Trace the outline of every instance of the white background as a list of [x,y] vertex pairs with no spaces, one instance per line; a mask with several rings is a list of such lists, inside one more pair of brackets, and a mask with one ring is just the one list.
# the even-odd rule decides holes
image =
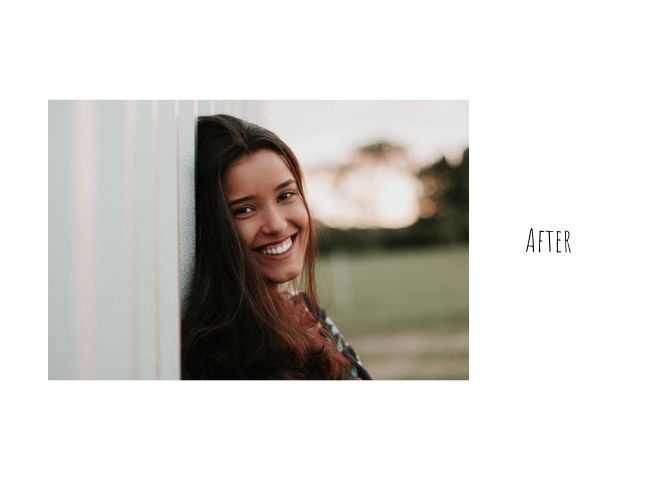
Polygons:
[[[231,7],[219,2],[166,3],[145,9],[126,1],[105,6],[67,1],[44,6],[32,5],[4,12],[0,32],[4,63],[2,128],[6,171],[2,177],[4,290],[2,437],[4,478],[511,478],[520,479],[669,478],[672,422],[670,411],[671,320],[670,193],[671,132],[670,15],[654,2],[565,2],[544,7],[538,2],[473,2],[437,9],[438,2],[274,2]],[[466,99],[470,100],[470,381],[461,382],[242,383],[124,382],[47,382],[47,102],[49,98]],[[571,230],[571,255],[524,253],[529,228]]]

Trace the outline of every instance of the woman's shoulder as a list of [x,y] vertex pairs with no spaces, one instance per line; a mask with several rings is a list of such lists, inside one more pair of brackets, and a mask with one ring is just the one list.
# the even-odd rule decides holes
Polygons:
[[321,322],[322,328],[330,334],[336,345],[337,350],[343,355],[350,360],[353,365],[351,373],[351,378],[358,379],[371,379],[369,373],[365,370],[359,357],[354,349],[344,338],[336,324],[323,308],[316,305],[305,292],[300,292],[307,309]]

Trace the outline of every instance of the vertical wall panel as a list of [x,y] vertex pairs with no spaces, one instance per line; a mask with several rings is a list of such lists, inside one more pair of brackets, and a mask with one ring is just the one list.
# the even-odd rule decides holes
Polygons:
[[74,320],[74,303],[71,298],[73,290],[72,266],[74,262],[73,246],[74,242],[73,169],[73,106],[70,102],[58,101],[49,101],[49,133],[48,141],[49,167],[48,216],[49,220],[48,263],[49,293],[48,297],[49,323],[48,327],[49,355],[48,375],[50,379],[62,379],[73,378],[73,372],[77,370],[76,327]]
[[197,116],[204,115],[210,115],[213,113],[214,101],[213,101],[200,100],[196,102],[197,113]]
[[151,271],[153,288],[152,295],[152,321],[151,332],[153,339],[153,378],[161,378],[160,367],[160,334],[161,328],[159,315],[160,291],[159,267],[160,263],[159,254],[159,184],[158,155],[158,133],[157,129],[158,111],[158,101],[149,102],[150,117],[149,121],[150,127],[150,136],[149,140],[150,148],[149,154],[150,172],[151,209],[150,213],[151,221],[150,225],[151,239]]
[[124,285],[126,323],[128,327],[129,370],[128,375],[132,380],[139,377],[139,328],[137,316],[138,312],[137,246],[138,242],[137,221],[137,186],[136,163],[137,121],[136,102],[132,101],[122,102],[124,115],[123,122],[121,126],[123,133],[122,147],[123,151],[123,225],[122,262]]
[[178,239],[178,186],[177,125],[176,102],[168,101],[159,101],[157,107],[157,116],[156,121],[157,137],[158,201],[158,252],[159,260],[158,273],[159,303],[158,308],[159,330],[159,379],[175,379],[180,377],[179,348],[179,284],[178,280],[179,262]]
[[181,298],[181,305],[183,305],[190,284],[193,265],[193,258],[195,250],[195,239],[194,162],[196,101],[180,101],[178,108],[179,113],[178,122],[178,184],[179,206],[179,258],[180,262],[179,279]]
[[[49,379],[179,378],[179,346],[180,270],[189,271],[193,247],[193,128],[194,102],[184,102],[188,108],[178,131],[177,102],[64,102],[49,102]],[[181,257],[178,242],[182,233],[184,250]]]
[[95,328],[97,303],[96,263],[99,250],[96,240],[96,215],[102,214],[98,210],[97,174],[98,168],[96,154],[97,130],[97,102],[83,101],[76,102],[73,109],[74,115],[74,127],[71,139],[73,143],[73,186],[74,236],[73,240],[74,250],[72,269],[74,280],[69,299],[73,304],[76,339],[75,344],[78,360],[74,377],[86,379],[96,378],[96,353],[97,349]]
[[129,378],[130,368],[130,319],[127,314],[124,262],[125,252],[123,248],[125,235],[124,208],[124,154],[123,144],[125,123],[123,103],[117,102],[98,102],[97,115],[98,133],[96,143],[96,159],[97,169],[96,180],[97,202],[98,206],[95,221],[95,241],[98,246],[96,261],[96,310],[95,314],[96,350],[96,378],[113,379]]
[[154,255],[153,228],[154,224],[152,215],[153,211],[152,205],[154,201],[153,176],[151,158],[151,148],[152,138],[150,102],[139,100],[136,104],[136,116],[135,169],[137,181],[136,223],[137,239],[136,265],[138,282],[137,282],[138,360],[138,378],[143,379],[153,378],[155,374],[155,349],[154,320],[156,313],[155,295],[156,289],[154,270]]

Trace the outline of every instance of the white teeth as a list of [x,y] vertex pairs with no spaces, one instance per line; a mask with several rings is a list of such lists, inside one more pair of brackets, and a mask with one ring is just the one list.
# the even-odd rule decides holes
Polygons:
[[278,255],[282,254],[286,252],[290,249],[292,245],[292,240],[290,236],[286,241],[279,245],[264,249],[262,252],[267,255]]

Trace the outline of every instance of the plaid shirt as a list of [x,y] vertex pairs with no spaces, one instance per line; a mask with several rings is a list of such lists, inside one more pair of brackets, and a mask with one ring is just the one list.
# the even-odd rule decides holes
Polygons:
[[324,328],[331,332],[332,336],[335,338],[338,351],[342,353],[345,357],[349,359],[352,365],[348,379],[370,380],[372,379],[370,375],[363,366],[358,356],[353,348],[343,337],[337,327],[326,313],[321,308],[320,317]]
[[[324,309],[320,309],[318,318],[320,319],[323,329],[331,334],[336,343],[337,350],[349,360],[352,366],[346,379],[355,380],[372,380],[372,378],[366,370],[354,349],[344,338],[333,321],[326,313]],[[307,307],[310,311],[315,312],[307,295],[302,291],[303,298]]]

